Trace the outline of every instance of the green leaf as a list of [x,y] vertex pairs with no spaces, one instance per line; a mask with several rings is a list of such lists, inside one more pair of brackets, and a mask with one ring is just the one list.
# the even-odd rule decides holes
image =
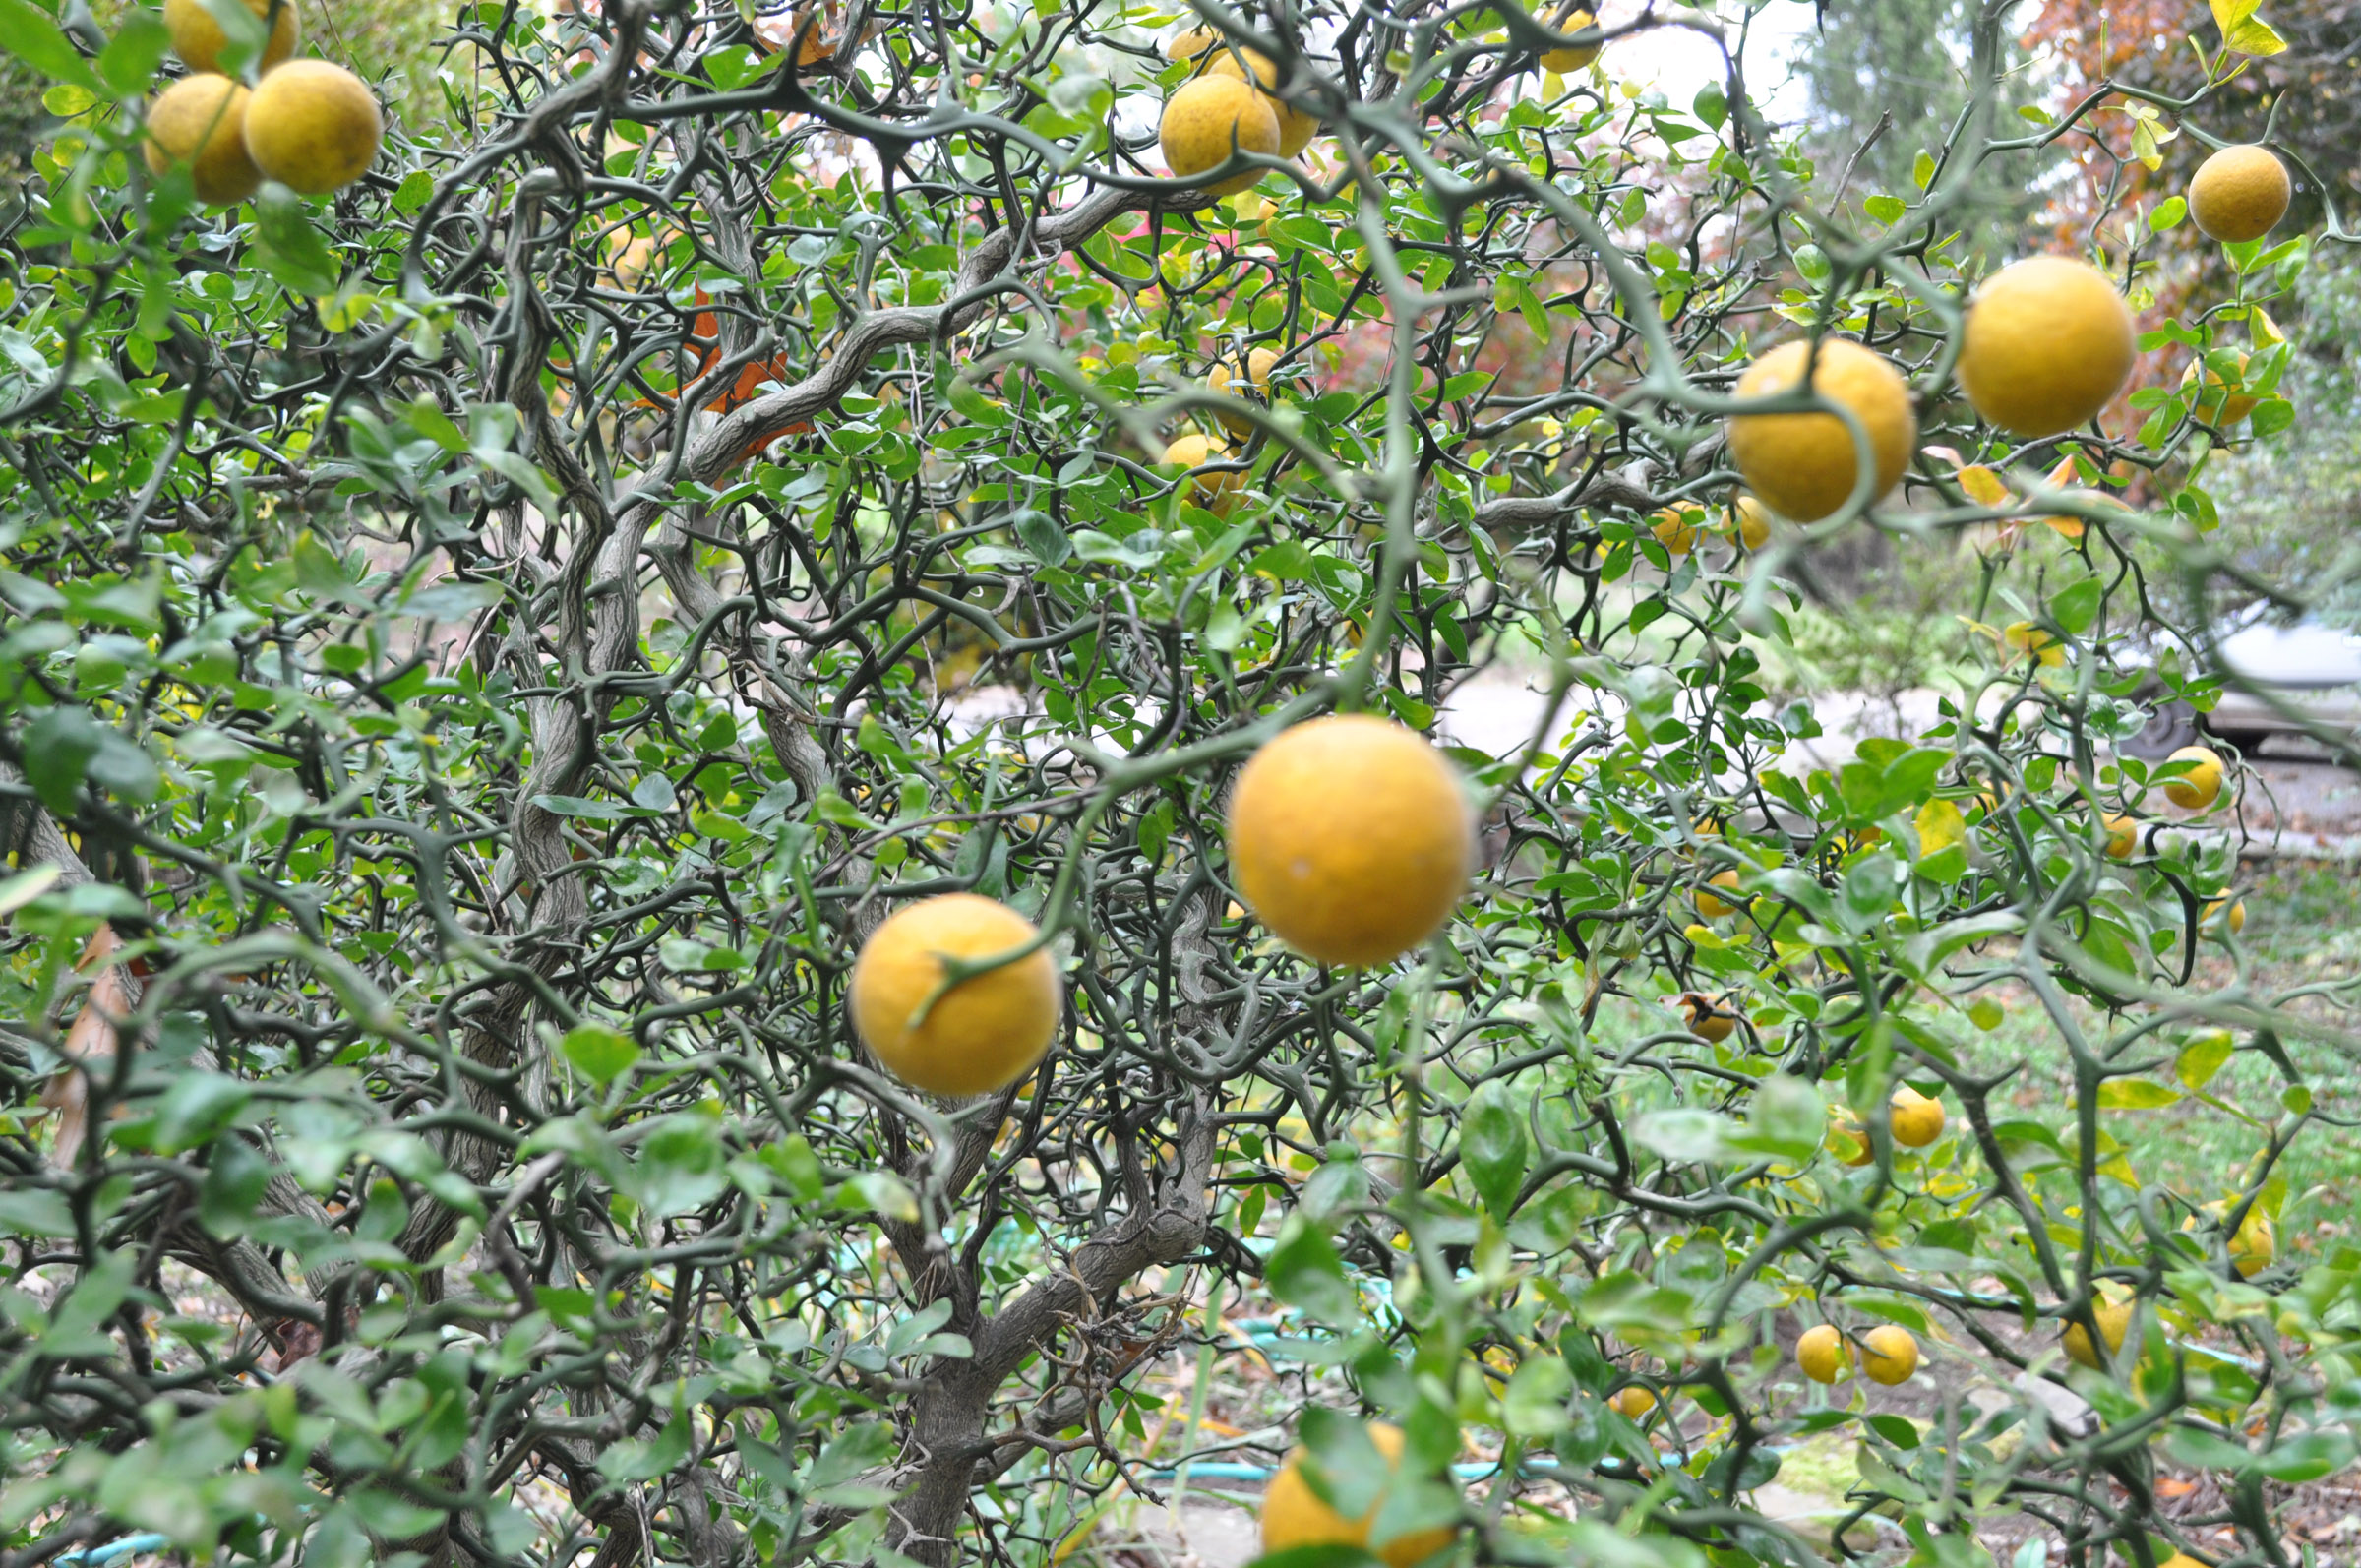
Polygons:
[[1706,1162],[1729,1159],[1736,1129],[1728,1117],[1698,1108],[1675,1108],[1645,1113],[1632,1123],[1631,1138],[1670,1161]]
[[255,197],[255,257],[272,278],[293,293],[312,297],[332,293],[337,286],[338,269],[332,253],[312,223],[301,196],[275,181],[267,181]]
[[1332,1325],[1350,1325],[1359,1319],[1358,1297],[1345,1275],[1342,1264],[1327,1236],[1299,1213],[1290,1217],[1267,1261],[1266,1278],[1273,1292],[1284,1300]]
[[2163,233],[2179,225],[2186,218],[2187,205],[2185,198],[2175,195],[2162,203],[2149,214],[2149,225],[2152,233]]
[[1916,155],[1913,166],[1912,180],[1920,191],[1928,190],[1937,171],[1938,166],[1934,157],[1927,151],[1921,150]]
[[102,727],[84,709],[61,705],[42,714],[28,728],[22,766],[28,780],[52,815],[70,818],[78,809],[78,796],[91,762],[94,759],[103,741]]
[[13,1234],[54,1237],[69,1237],[77,1233],[70,1205],[62,1192],[47,1188],[29,1188],[0,1193],[0,1229]]
[[2079,634],[2087,631],[2095,621],[2101,603],[2102,591],[2100,582],[2094,578],[2084,578],[2052,595],[2048,606],[2050,615],[2063,630],[2070,633]]
[[1572,1391],[1574,1381],[1564,1361],[1553,1356],[1538,1355],[1527,1357],[1511,1377],[1500,1398],[1504,1428],[1516,1436],[1544,1437],[1554,1432],[1565,1420],[1565,1400]]
[[2338,1429],[2314,1430],[2279,1444],[2254,1461],[2252,1467],[2270,1478],[2288,1484],[2299,1484],[2331,1475],[2352,1462],[2356,1450],[2352,1438]]
[[99,96],[111,95],[55,23],[29,0],[0,0],[0,46],[45,76],[83,88]]
[[272,1170],[269,1162],[242,1137],[216,1138],[210,1151],[207,1176],[199,1194],[199,1219],[206,1229],[215,1236],[230,1240],[245,1235],[257,1218],[257,1210]]
[[1863,203],[1864,210],[1870,217],[1881,224],[1892,225],[1901,219],[1907,211],[1907,206],[1902,199],[1889,195],[1881,194],[1866,198]]
[[1485,1207],[1504,1226],[1509,1220],[1530,1160],[1529,1140],[1523,1116],[1512,1104],[1506,1085],[1494,1079],[1480,1086],[1463,1111],[1460,1131],[1460,1155]]
[[640,1050],[630,1037],[605,1024],[584,1022],[568,1031],[560,1042],[560,1051],[574,1066],[602,1087],[629,1070],[640,1057]]
[[718,1197],[726,1184],[726,1153],[716,1125],[702,1115],[684,1113],[661,1118],[640,1142],[633,1172],[636,1197],[652,1218],[664,1218],[692,1212]]
[[1010,522],[1020,544],[1035,560],[1048,567],[1060,566],[1073,555],[1073,545],[1065,532],[1052,516],[1035,509],[1022,509],[1012,515]]
[[157,67],[170,46],[169,32],[159,16],[143,8],[133,7],[123,12],[116,33],[96,60],[98,73],[120,97],[136,97],[148,90]]
[[245,1083],[215,1072],[187,1072],[175,1078],[158,1105],[151,1142],[156,1154],[174,1155],[207,1143],[236,1118],[251,1100],[251,1091]]
[[598,1471],[613,1480],[625,1483],[648,1480],[679,1468],[686,1461],[691,1449],[692,1429],[684,1407],[677,1407],[663,1427],[653,1439],[629,1438],[606,1447],[596,1462]]

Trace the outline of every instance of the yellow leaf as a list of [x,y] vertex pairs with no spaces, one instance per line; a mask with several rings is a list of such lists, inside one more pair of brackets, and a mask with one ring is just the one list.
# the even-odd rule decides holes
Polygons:
[[1966,834],[1965,819],[1957,805],[1946,799],[1937,798],[1927,801],[1917,812],[1914,822],[1920,841],[1921,856],[1930,856],[1961,842]]
[[2225,36],[2225,46],[2233,52],[2258,57],[2273,56],[2285,51],[2287,45],[2271,27],[2259,18],[2251,18]]
[[1964,492],[1972,499],[1985,506],[2001,506],[2010,499],[2007,488],[1998,475],[1990,468],[1979,464],[1963,467],[1958,471],[1957,478]]

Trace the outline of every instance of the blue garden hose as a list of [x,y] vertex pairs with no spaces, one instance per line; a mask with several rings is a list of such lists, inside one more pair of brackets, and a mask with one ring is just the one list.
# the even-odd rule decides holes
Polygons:
[[141,1533],[100,1545],[71,1550],[58,1555],[51,1561],[59,1568],[103,1568],[123,1557],[161,1550],[170,1545],[170,1538],[158,1533]]

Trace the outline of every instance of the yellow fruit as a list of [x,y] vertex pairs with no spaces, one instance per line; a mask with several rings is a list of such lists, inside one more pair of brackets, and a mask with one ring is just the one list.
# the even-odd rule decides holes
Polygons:
[[[1182,85],[1166,103],[1160,127],[1160,141],[1168,166],[1175,177],[1189,180],[1230,160],[1234,151],[1275,156],[1280,147],[1280,127],[1267,99],[1238,77],[1208,73]],[[1202,187],[1216,196],[1247,190],[1261,178],[1261,169],[1248,169]]]
[[[2200,362],[2191,365],[2181,379],[2184,393],[2197,385],[2202,371],[2202,387],[2195,398],[2195,406],[2201,418],[2225,430],[2245,420],[2259,403],[2259,396],[2243,392],[2233,392],[2224,376]],[[2249,357],[2241,352],[2237,357],[2239,385],[2243,386]]]
[[2043,667],[2056,667],[2065,663],[2066,649],[2051,633],[2029,622],[2016,622],[2004,628],[2001,636],[2002,644],[2011,650],[2007,663],[2015,663],[2019,657],[2029,657]]
[[2089,422],[2112,400],[2130,375],[2136,352],[2133,317],[2119,290],[2095,270],[2071,256],[2035,256],[2006,267],[1977,288],[1968,311],[1957,374],[1962,387],[1979,415],[1998,427],[2027,438],[2057,434]]
[[2259,1208],[2250,1208],[2245,1219],[2227,1245],[2227,1252],[2236,1271],[2242,1279],[2251,1277],[2270,1265],[2275,1257],[2275,1236],[2270,1220]]
[[1874,1159],[1874,1151],[1864,1128],[1843,1113],[1832,1113],[1829,1140],[1842,1164],[1855,1168],[1867,1167]]
[[1661,510],[1651,517],[1651,533],[1671,557],[1685,556],[1693,547],[1698,530],[1695,521],[1701,515],[1688,509],[1675,507]]
[[1913,1374],[1919,1362],[1919,1351],[1914,1337],[1900,1325],[1886,1324],[1870,1330],[1862,1339],[1862,1370],[1872,1381],[1889,1386],[1901,1384]]
[[969,977],[937,995],[945,975],[944,956],[972,960],[1003,953],[1032,939],[1038,933],[1031,921],[1004,905],[972,893],[951,893],[908,905],[881,924],[863,945],[850,978],[852,1023],[864,1044],[886,1069],[914,1088],[940,1096],[968,1096],[996,1092],[1024,1076],[1039,1062],[1055,1036],[1061,1010],[1061,986],[1055,961],[1045,947],[1014,962]]
[[1220,34],[1209,29],[1193,28],[1178,33],[1164,45],[1164,54],[1169,61],[1199,60],[1222,41]]
[[1295,948],[1326,964],[1365,966],[1386,963],[1429,937],[1464,896],[1473,860],[1475,819],[1454,768],[1426,740],[1396,723],[1368,715],[1337,714],[1293,727],[1263,747],[1241,772],[1228,809],[1230,860],[1239,890],[1262,921]]
[[243,137],[244,116],[250,94],[244,87],[219,74],[200,74],[184,78],[159,94],[147,111],[145,157],[151,171],[159,175],[176,164],[188,164],[198,198],[211,205],[230,205],[252,194],[263,178],[248,155]]
[[1742,545],[1748,551],[1758,550],[1768,542],[1772,531],[1772,513],[1762,503],[1751,495],[1740,492],[1731,505],[1736,531]]
[[[1600,56],[1602,45],[1558,47],[1542,52],[1540,58],[1544,68],[1562,75],[1586,68]],[[1560,11],[1548,24],[1554,31],[1567,33],[1577,32],[1595,25],[1595,17],[1589,10],[1569,8]]]
[[1733,913],[1737,906],[1735,902],[1727,901],[1707,889],[1718,887],[1736,891],[1739,883],[1739,874],[1734,869],[1717,874],[1711,877],[1707,885],[1693,890],[1692,899],[1699,912],[1707,918],[1711,919]]
[[1920,1148],[1934,1143],[1941,1135],[1947,1120],[1941,1100],[1927,1097],[1906,1084],[1898,1087],[1892,1097],[1889,1109],[1889,1122],[1891,1134],[1896,1144],[1909,1148]]
[[378,104],[366,87],[350,72],[326,60],[308,59],[288,62],[265,76],[246,106],[245,135],[248,151],[263,174],[308,196],[335,192],[359,179],[376,158],[384,129]]
[[1811,1380],[1824,1384],[1832,1384],[1838,1381],[1851,1365],[1851,1351],[1842,1332],[1833,1325],[1823,1323],[1806,1330],[1796,1342],[1795,1357],[1799,1369]]
[[2106,1346],[2107,1357],[2103,1357],[2096,1353],[2087,1331],[2078,1323],[2069,1323],[2062,1335],[2062,1344],[2071,1359],[2091,1369],[2103,1369],[2107,1358],[2120,1349],[2133,1314],[2132,1303],[2100,1300],[2093,1303],[2092,1311]]
[[2216,899],[2209,902],[2204,906],[2201,916],[2201,925],[2212,924],[2216,914],[2228,903],[2228,910],[2222,921],[2231,935],[2241,933],[2247,920],[2242,900],[2232,902],[2224,899]]
[[2138,846],[2140,823],[2135,818],[2119,814],[2109,814],[2103,818],[2106,835],[2105,853],[2108,857],[2120,860],[2129,858]]
[[[1271,396],[1272,375],[1279,359],[1278,353],[1266,347],[1254,347],[1246,353],[1242,378],[1235,361],[1216,363],[1207,374],[1207,390],[1218,394],[1252,398],[1267,405]],[[1253,420],[1240,413],[1220,412],[1216,417],[1231,436],[1241,440],[1248,439],[1257,429]]]
[[1282,76],[1275,62],[1257,50],[1219,49],[1206,68],[1206,74],[1244,81],[1246,66],[1239,60],[1241,52],[1250,66],[1263,100],[1277,121],[1279,132],[1277,155],[1290,158],[1301,152],[1320,130],[1317,117],[1300,111],[1275,93]]
[[1645,1387],[1634,1384],[1617,1391],[1608,1400],[1609,1407],[1633,1421],[1641,1421],[1657,1408],[1658,1401],[1655,1395]]
[[[219,56],[228,39],[201,0],[164,0],[162,15],[175,54],[194,72],[218,72]],[[275,17],[271,16],[272,0],[245,0],[246,6],[258,19],[271,18],[270,32],[256,69],[263,72],[289,58],[299,42],[299,27],[293,0],[280,0]]]
[[2261,146],[2248,144],[2225,147],[2209,157],[2191,180],[2187,198],[2190,214],[2202,231],[2217,240],[2232,243],[2260,239],[2280,221],[2288,209],[2292,188],[2286,168],[2275,155]]
[[[1728,447],[1735,465],[1755,495],[1777,513],[1808,524],[1834,513],[1851,494],[1856,480],[1857,449],[1844,422],[1831,412],[1733,415],[1728,426]],[[1874,504],[1897,484],[1916,445],[1917,425],[1907,384],[1890,363],[1859,343],[1830,337],[1820,342],[1811,380],[1814,391],[1854,413],[1867,435],[1874,473],[1868,500]],[[1797,392],[1810,359],[1811,345],[1799,339],[1781,345],[1755,360],[1739,378],[1735,390],[1740,397],[1765,397]]]
[[[1233,507],[1243,487],[1245,475],[1241,469],[1226,469],[1188,474],[1183,495],[1186,500],[1218,514],[1226,514]],[[1171,443],[1160,460],[1166,464],[1180,464],[1194,470],[1210,462],[1229,462],[1231,455],[1226,448],[1202,435],[1189,432]]]
[[1691,1033],[1710,1043],[1719,1043],[1727,1039],[1734,1032],[1737,1022],[1736,1015],[1714,999],[1700,993],[1690,992],[1681,994],[1677,1000],[1683,1010],[1686,1024]]
[[[1411,1568],[1452,1544],[1456,1532],[1444,1528],[1400,1535],[1371,1548],[1368,1536],[1378,1508],[1358,1520],[1347,1520],[1319,1498],[1302,1473],[1302,1449],[1293,1452],[1266,1486],[1261,1511],[1261,1549],[1265,1555],[1293,1548],[1330,1544],[1371,1549],[1391,1568]],[[1369,1422],[1366,1432],[1392,1472],[1398,1472],[1404,1441],[1399,1429],[1386,1422]]]
[[2188,773],[2164,780],[2163,791],[2173,803],[2186,809],[2201,810],[2210,807],[2219,798],[2223,784],[2224,766],[2222,758],[2210,749],[2203,746],[2191,746],[2178,749],[2167,757],[2168,762],[2194,764]]

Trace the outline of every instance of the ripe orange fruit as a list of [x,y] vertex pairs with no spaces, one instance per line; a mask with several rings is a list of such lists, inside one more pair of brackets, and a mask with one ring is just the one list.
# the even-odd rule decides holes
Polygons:
[[[1265,404],[1270,402],[1273,373],[1281,356],[1269,347],[1256,346],[1247,352],[1242,368],[1234,360],[1217,362],[1209,371],[1206,380],[1207,390],[1218,394],[1250,398]],[[1242,441],[1251,437],[1257,427],[1253,420],[1240,413],[1220,412],[1217,418],[1229,435]]]
[[2187,197],[2189,211],[2200,229],[2213,239],[2232,243],[2260,239],[2283,218],[2291,199],[2291,183],[2285,166],[2265,147],[2249,144],[2225,147],[2209,157],[2191,180]]
[[[2195,389],[2194,404],[2201,418],[2226,431],[2245,420],[2259,403],[2261,397],[2243,391],[2234,391],[2222,375],[2201,361],[2192,364],[2180,379],[2184,394]],[[2245,383],[2249,355],[2240,352],[2237,356],[2237,379],[2241,388]]]
[[248,151],[263,174],[306,195],[327,195],[359,180],[377,156],[384,127],[377,101],[360,80],[344,68],[320,59],[289,61],[267,74],[248,101],[243,129]]
[[[1160,140],[1169,169],[1178,178],[1188,180],[1229,160],[1234,151],[1276,156],[1281,143],[1281,129],[1266,97],[1237,77],[1209,73],[1182,84],[1166,103],[1160,126]],[[1262,170],[1250,168],[1203,187],[1217,197],[1249,189],[1261,178]]]
[[2201,810],[2210,807],[2220,796],[2223,784],[2224,762],[2218,754],[2204,746],[2191,746],[2178,749],[2167,757],[2167,762],[2192,764],[2191,771],[2180,776],[2166,779],[2162,786],[2165,794],[2172,802],[2186,809]]
[[[1457,1533],[1446,1528],[1413,1532],[1371,1546],[1368,1536],[1379,1508],[1357,1520],[1346,1520],[1315,1493],[1302,1473],[1302,1449],[1294,1451],[1267,1484],[1262,1503],[1260,1529],[1262,1553],[1266,1555],[1297,1547],[1332,1544],[1370,1549],[1391,1568],[1411,1568],[1451,1545]],[[1365,1430],[1392,1472],[1398,1472],[1405,1441],[1399,1429],[1387,1422],[1369,1422]]]
[[1205,73],[1244,81],[1247,65],[1252,68],[1254,84],[1277,121],[1279,132],[1277,155],[1288,158],[1298,155],[1319,131],[1319,121],[1315,116],[1300,111],[1275,93],[1283,75],[1274,60],[1255,49],[1215,49]]
[[1690,992],[1679,995],[1677,1001],[1683,1011],[1685,1023],[1691,1033],[1710,1043],[1719,1043],[1729,1038],[1736,1028],[1738,1020],[1736,1014],[1703,993]]
[[[1542,65],[1548,70],[1563,75],[1586,68],[1600,56],[1602,45],[1574,46],[1545,50],[1540,56]],[[1570,6],[1562,9],[1548,23],[1553,30],[1567,33],[1576,32],[1595,25],[1595,16],[1588,10]]]
[[2102,1357],[2094,1350],[2088,1332],[2078,1323],[2069,1323],[2062,1335],[2062,1344],[2070,1358],[2086,1367],[2103,1369],[2107,1360],[2121,1346],[2133,1314],[2133,1305],[2128,1302],[2112,1302],[2101,1299],[2093,1303],[2092,1311],[2106,1346],[2106,1356]]
[[1852,1168],[1866,1167],[1874,1159],[1874,1151],[1865,1129],[1848,1116],[1840,1112],[1832,1112],[1828,1141],[1842,1163]]
[[1727,889],[1734,893],[1739,885],[1739,873],[1733,869],[1718,873],[1709,879],[1707,885],[1693,890],[1691,896],[1697,910],[1707,918],[1711,919],[1733,913],[1739,905],[1733,900],[1726,900],[1709,889],[1716,888]]
[[[175,53],[193,72],[209,73],[220,71],[219,56],[227,41],[225,32],[200,0],[164,0],[161,14]],[[270,18],[271,26],[260,62],[252,62],[257,70],[266,71],[290,57],[299,42],[300,30],[293,0],[281,0],[273,17],[270,0],[245,0],[246,8],[258,19]]]
[[1919,1148],[1933,1143],[1940,1137],[1946,1123],[1946,1115],[1941,1101],[1924,1095],[1906,1084],[1896,1087],[1889,1106],[1889,1127],[1895,1143],[1903,1147]]
[[2107,814],[2103,819],[2106,836],[2104,851],[2108,857],[2120,860],[2129,858],[2138,847],[2140,824],[2137,819],[2121,814]]
[[1061,985],[1055,961],[1047,948],[964,980],[938,995],[946,973],[943,957],[972,960],[1007,952],[1039,935],[1032,921],[1004,905],[973,893],[949,893],[911,904],[885,920],[864,943],[851,974],[850,1006],[854,1027],[866,1047],[889,1072],[916,1089],[947,1097],[993,1093],[1023,1077],[1039,1062],[1055,1036],[1061,1010]]
[[1873,1381],[1889,1386],[1901,1384],[1914,1374],[1921,1355],[1914,1337],[1906,1329],[1894,1324],[1883,1324],[1869,1331],[1862,1339],[1862,1371]]
[[1701,515],[1688,509],[1669,506],[1654,513],[1651,519],[1651,533],[1671,557],[1677,558],[1685,555],[1692,549],[1699,529],[1695,522]]
[[1772,513],[1755,496],[1740,492],[1732,502],[1733,522],[1741,544],[1748,551],[1758,550],[1768,543],[1772,532]]
[[1657,1408],[1658,1401],[1654,1393],[1643,1385],[1631,1384],[1615,1392],[1607,1402],[1611,1408],[1635,1422],[1642,1420]]
[[[1206,472],[1193,472],[1187,476],[1183,499],[1218,514],[1228,514],[1238,500],[1246,480],[1242,469],[1225,469]],[[1191,431],[1169,444],[1160,461],[1169,464],[1182,464],[1193,470],[1208,463],[1229,461],[1232,455],[1224,445]]]
[[217,206],[233,204],[254,193],[263,176],[248,155],[242,133],[249,90],[225,77],[211,73],[188,76],[170,86],[150,105],[146,120],[148,139],[143,152],[150,171],[159,175],[181,162],[189,165],[196,193],[201,201]]
[[1238,889],[1260,919],[1293,947],[1326,964],[1365,966],[1386,963],[1429,937],[1464,896],[1473,861],[1475,819],[1454,768],[1423,737],[1388,720],[1362,714],[1335,714],[1293,727],[1262,747],[1241,772],[1229,806],[1228,840]]
[[2089,422],[2111,401],[2129,377],[2136,355],[2134,323],[2127,303],[2108,279],[2079,259],[2036,255],[2005,268],[1978,287],[1968,307],[1957,375],[1975,411],[1992,424],[2025,438],[2054,435]]
[[2275,1256],[2275,1236],[2270,1221],[2259,1208],[2250,1208],[2246,1217],[2227,1244],[2227,1252],[2240,1278],[2250,1278],[2270,1264]]
[[[1852,493],[1857,473],[1857,447],[1844,422],[1831,412],[1733,415],[1728,424],[1729,454],[1749,488],[1775,513],[1801,522],[1816,521],[1836,512]],[[1831,337],[1821,340],[1812,373],[1812,390],[1855,414],[1868,438],[1873,474],[1869,499],[1873,505],[1897,484],[1916,445],[1917,424],[1907,383],[1886,359],[1853,341]],[[1754,361],[1737,381],[1735,392],[1740,397],[1765,397],[1798,391],[1811,358],[1812,344],[1798,339],[1779,346]]]
[[2219,924],[2226,927],[2231,935],[2241,933],[2246,923],[2246,916],[2242,900],[2215,899],[2205,903],[2201,915],[2201,926],[2210,926],[2215,924],[2215,915],[2222,913],[2225,902],[2228,907]]
[[1851,1365],[1851,1349],[1837,1326],[1824,1323],[1803,1331],[1796,1344],[1795,1357],[1799,1369],[1811,1380],[1824,1384],[1832,1384],[1838,1381]]

